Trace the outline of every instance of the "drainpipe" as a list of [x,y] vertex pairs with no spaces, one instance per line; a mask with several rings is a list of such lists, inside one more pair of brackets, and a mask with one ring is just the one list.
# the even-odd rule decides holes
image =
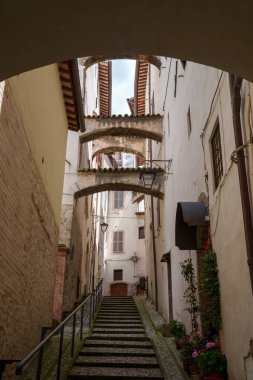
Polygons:
[[151,194],[151,209],[152,227],[152,235],[153,251],[154,267],[155,285],[155,301],[156,311],[158,311],[158,295],[157,276],[157,269],[156,250],[156,246],[155,235],[154,216],[154,198]]
[[240,116],[241,102],[241,96],[240,92],[242,84],[242,79],[237,77],[232,74],[229,74],[229,78],[231,97],[233,118],[233,122],[235,141],[237,151],[237,159],[239,179],[241,197],[243,216],[244,223],[245,235],[247,254],[247,261],[249,268],[252,291],[253,293],[253,237],[252,218],[251,213],[249,191],[248,184],[244,154],[244,150],[238,148],[242,147],[243,143],[241,120]]

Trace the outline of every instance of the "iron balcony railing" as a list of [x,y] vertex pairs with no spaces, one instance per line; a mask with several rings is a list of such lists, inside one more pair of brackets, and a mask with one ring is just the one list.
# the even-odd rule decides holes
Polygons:
[[73,357],[79,352],[84,336],[84,330],[86,328],[87,336],[90,329],[98,306],[102,298],[102,280],[97,287],[94,293],[90,295],[78,306],[45,338],[27,355],[20,361],[16,368],[16,374],[20,380],[38,380],[42,379],[51,380],[59,380],[65,377],[70,368],[73,361]]

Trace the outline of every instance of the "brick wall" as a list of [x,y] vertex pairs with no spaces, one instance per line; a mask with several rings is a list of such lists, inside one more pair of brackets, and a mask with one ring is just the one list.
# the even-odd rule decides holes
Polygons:
[[9,359],[14,358],[18,359],[28,352],[38,343],[42,326],[51,325],[56,258],[58,238],[58,231],[51,208],[36,167],[32,158],[30,149],[22,126],[14,107],[12,99],[7,85],[2,82],[0,86],[0,263],[0,359]]

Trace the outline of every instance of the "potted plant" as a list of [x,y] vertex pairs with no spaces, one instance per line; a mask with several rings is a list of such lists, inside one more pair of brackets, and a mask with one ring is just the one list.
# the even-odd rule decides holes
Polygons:
[[195,354],[194,362],[199,370],[201,374],[200,376],[200,380],[212,380],[217,379],[221,380],[226,379],[226,372],[227,366],[226,357],[217,349],[212,344],[212,348],[207,348],[198,354]]

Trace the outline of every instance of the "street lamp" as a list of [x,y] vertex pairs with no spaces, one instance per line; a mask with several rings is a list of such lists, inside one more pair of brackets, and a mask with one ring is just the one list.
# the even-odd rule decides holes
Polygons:
[[142,171],[140,174],[140,178],[142,183],[145,188],[151,189],[153,185],[156,175],[156,173],[147,169],[147,170]]
[[107,230],[108,226],[108,225],[105,221],[100,224],[101,230],[104,234]]

